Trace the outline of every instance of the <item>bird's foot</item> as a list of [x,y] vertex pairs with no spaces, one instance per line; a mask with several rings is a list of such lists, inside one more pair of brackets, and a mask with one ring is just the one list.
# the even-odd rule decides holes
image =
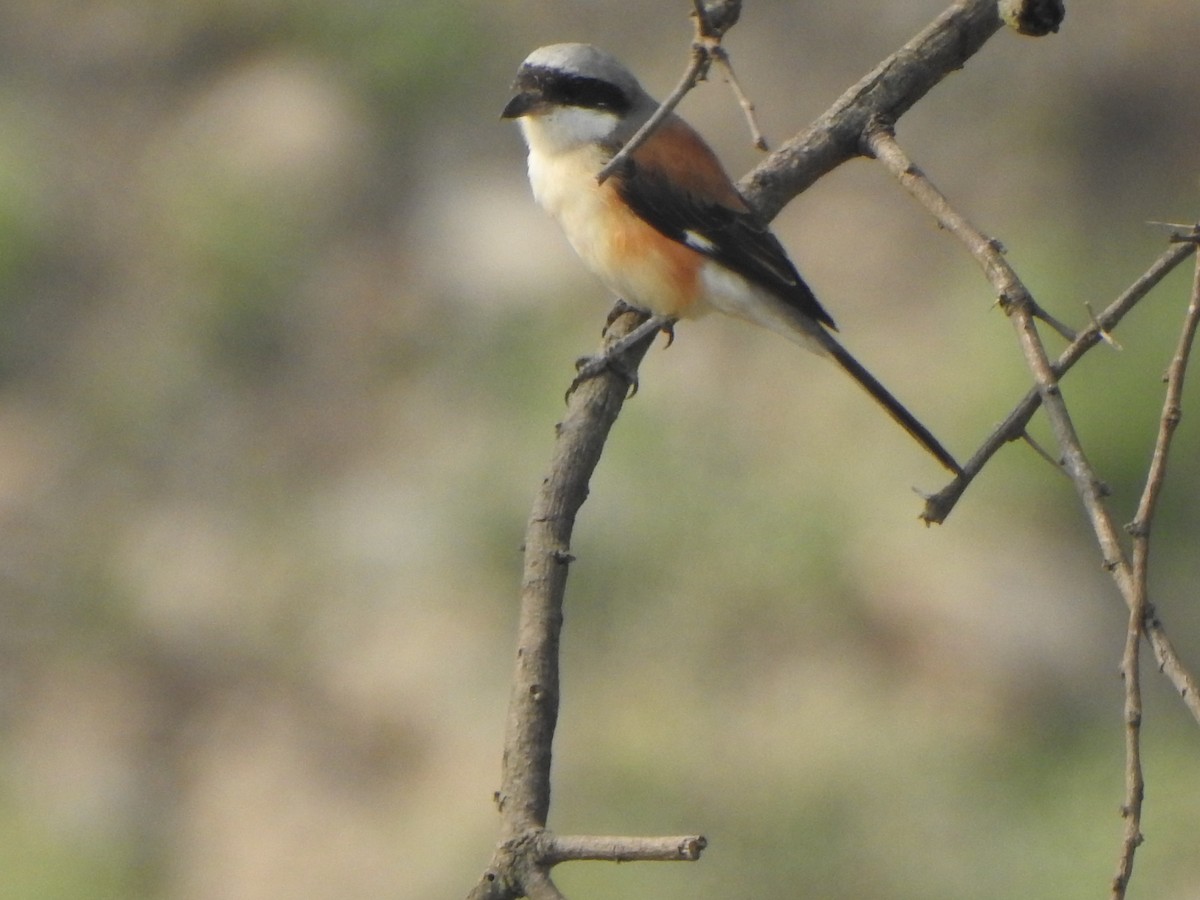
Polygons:
[[606,320],[601,332],[602,337],[606,336],[609,330],[619,318],[629,312],[640,312],[635,308],[622,299],[618,299],[607,315]]
[[[637,394],[638,379],[635,367],[631,367],[623,361],[623,354],[630,348],[660,331],[666,332],[668,339],[666,347],[673,343],[675,319],[670,317],[653,316],[640,324],[631,331],[609,345],[599,354],[581,357],[576,362],[576,373],[566,393],[567,400],[582,383],[607,371],[612,371],[624,379],[628,385],[627,399]],[[618,316],[633,308],[626,305],[625,309],[615,310],[606,326],[606,330]]]
[[615,373],[626,381],[628,386],[627,399],[636,395],[638,388],[638,379],[636,371],[630,369],[618,356],[605,351],[598,354],[579,357],[575,362],[576,374],[566,392],[565,399],[569,398],[582,383],[608,371]]

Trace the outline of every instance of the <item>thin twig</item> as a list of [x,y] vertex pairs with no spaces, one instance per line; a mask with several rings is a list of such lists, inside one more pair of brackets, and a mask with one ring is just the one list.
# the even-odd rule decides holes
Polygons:
[[1005,257],[1000,242],[987,236],[972,224],[951,205],[948,200],[912,162],[896,142],[890,122],[882,117],[869,122],[864,135],[864,146],[899,182],[916,199],[936,218],[940,226],[958,238],[980,266],[994,289],[1002,307],[1021,305],[1053,328],[1068,341],[1076,340],[1077,334],[1038,306]]
[[[991,241],[967,222],[905,156],[885,123],[876,120],[863,135],[866,146],[947,229],[961,239],[982,267],[1004,303],[1035,381],[1038,402],[1045,408],[1062,455],[1062,465],[1072,479],[1095,534],[1106,569],[1114,579],[1128,608],[1133,609],[1137,603],[1132,572],[1116,527],[1104,502],[1107,491],[1085,456],[1058,385],[1066,352],[1057,364],[1051,362],[1035,325],[1036,302]],[[1200,723],[1200,696],[1195,678],[1181,662],[1156,615],[1147,607],[1143,627],[1162,671],[1180,695],[1193,717]],[[1028,414],[1014,410],[1001,429],[1007,440],[1020,438],[1037,404],[1027,404]],[[1110,330],[1115,322],[1102,317],[1074,341],[1068,351],[1079,345],[1078,354],[1099,340],[1099,330]],[[951,485],[958,493],[941,492],[955,498],[981,465],[978,452]],[[926,522],[937,521],[938,504],[946,501],[942,494],[926,498]],[[1195,241],[1183,236],[1177,261],[1194,251]],[[1137,301],[1130,299],[1127,305],[1114,303],[1114,311],[1122,314]],[[1150,282],[1151,271],[1139,282]],[[1158,262],[1175,256],[1168,252]]]
[[1060,460],[1056,459],[1051,453],[1044,448],[1025,430],[1020,437],[1035,453],[1051,465],[1057,472],[1065,474],[1063,471]]
[[1171,443],[1182,414],[1182,394],[1186,371],[1200,318],[1200,260],[1196,264],[1191,296],[1178,343],[1165,377],[1167,386],[1153,456],[1135,518],[1128,529],[1132,537],[1134,594],[1121,670],[1125,683],[1125,725],[1126,733],[1125,798],[1122,808],[1125,825],[1121,851],[1112,885],[1112,900],[1123,900],[1132,872],[1135,853],[1142,842],[1141,823],[1144,783],[1140,757],[1141,695],[1140,690],[1139,649],[1149,608],[1148,591],[1148,570],[1152,524],[1165,478]]
[[1142,715],[1139,651],[1143,634],[1144,604],[1131,609],[1121,665],[1121,674],[1125,684],[1124,720],[1126,757],[1125,764],[1125,798],[1121,808],[1121,814],[1125,821],[1121,853],[1111,887],[1111,900],[1123,900],[1131,877],[1136,849],[1143,841],[1140,825],[1144,788],[1144,779],[1140,755],[1140,734]]
[[[1114,579],[1127,606],[1132,610],[1137,606],[1137,591],[1131,567],[1121,545],[1119,532],[1105,504],[1106,489],[1087,460],[1058,387],[1058,378],[1047,356],[1029,309],[1020,305],[1011,312],[1020,345],[1036,381],[1039,393],[1063,455],[1065,469],[1071,476],[1100,548],[1105,567]],[[1175,687],[1194,718],[1200,723],[1200,696],[1195,679],[1179,659],[1152,607],[1146,606],[1143,626],[1162,671]]]
[[693,42],[689,64],[677,86],[647,121],[596,175],[598,183],[602,183],[621,167],[625,165],[629,157],[672,112],[687,93],[700,81],[704,79],[712,60],[709,42],[699,39]]
[[[706,78],[711,64],[715,61],[721,65],[738,101],[748,120],[755,146],[764,150],[768,148],[754,117],[754,106],[740,87],[728,56],[720,44],[725,31],[735,23],[740,12],[740,3],[728,3],[719,9],[706,7],[700,0],[694,0],[693,16],[695,32],[691,48],[689,63],[681,79],[667,98],[650,117],[605,165],[596,176],[598,183],[603,183],[626,162],[635,150],[644,143],[695,86]],[[714,21],[713,16],[719,17],[721,21]]]
[[1197,260],[1192,292],[1178,345],[1164,378],[1167,386],[1158,435],[1146,484],[1132,531],[1136,542],[1148,536],[1150,520],[1156,508],[1164,481],[1170,444],[1182,415],[1182,394],[1184,380],[1200,317],[1200,260]]
[[[1071,476],[1098,543],[1105,568],[1112,576],[1128,608],[1132,611],[1138,606],[1138,594],[1132,569],[1121,544],[1119,532],[1105,503],[1107,490],[1087,459],[1058,386],[1058,376],[1046,353],[1029,308],[1023,304],[1012,308],[1011,316],[1027,363],[1034,376],[1041,399],[1062,454],[1064,467]],[[1152,608],[1147,604],[1142,622],[1163,673],[1173,684],[1194,718],[1200,723],[1200,696],[1194,676],[1183,666]]]
[[657,837],[555,836],[547,856],[548,861],[556,863],[574,860],[592,860],[622,862],[639,861],[696,861],[707,846],[707,840],[698,834],[686,836]]
[[758,149],[764,151],[769,149],[768,143],[760,128],[757,120],[755,106],[743,90],[734,70],[730,59],[723,47],[718,45],[711,48],[711,54],[722,70],[727,82],[730,86],[746,118],[754,146]]

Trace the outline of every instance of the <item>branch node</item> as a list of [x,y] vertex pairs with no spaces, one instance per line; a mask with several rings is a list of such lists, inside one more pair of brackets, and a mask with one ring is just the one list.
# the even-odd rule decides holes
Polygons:
[[699,859],[703,850],[707,848],[707,839],[702,835],[688,838],[680,845],[679,851],[681,859],[688,861],[694,861]]
[[892,141],[895,137],[895,120],[894,116],[881,112],[874,112],[868,118],[859,139],[859,155],[869,159],[878,159],[879,155],[875,147],[883,140]]
[[696,24],[698,37],[719,41],[727,30],[739,21],[742,5],[741,0],[693,0],[694,10],[692,14],[697,20]]
[[744,91],[734,71],[730,57],[723,47],[714,43],[708,50],[709,55],[716,61],[723,71],[725,78],[742,110],[751,133],[752,142],[756,149],[766,152],[769,148],[767,141],[758,124],[755,105]]
[[1090,303],[1085,301],[1084,306],[1088,313],[1090,321],[1099,339],[1112,348],[1119,351],[1123,349],[1122,347],[1098,319]]
[[1139,520],[1135,519],[1124,526],[1124,530],[1130,535],[1135,538],[1147,538],[1150,534],[1150,525],[1148,521]]
[[1157,221],[1152,220],[1147,222],[1148,225],[1170,229],[1172,232],[1168,238],[1168,243],[1200,243],[1200,223],[1190,225]]

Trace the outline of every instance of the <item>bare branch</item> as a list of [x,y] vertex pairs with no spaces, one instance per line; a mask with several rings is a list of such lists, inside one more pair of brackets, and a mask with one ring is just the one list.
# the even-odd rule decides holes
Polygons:
[[1121,812],[1125,825],[1117,871],[1112,882],[1111,897],[1115,900],[1123,900],[1131,876],[1136,849],[1143,841],[1140,825],[1144,788],[1144,781],[1140,753],[1140,733],[1142,714],[1139,660],[1145,608],[1143,603],[1130,610],[1129,622],[1121,666],[1121,674],[1125,684],[1125,698],[1124,707],[1126,755],[1125,770],[1126,793]]
[[1167,462],[1171,442],[1182,415],[1182,396],[1184,380],[1200,317],[1200,259],[1196,265],[1191,298],[1175,353],[1169,365],[1164,379],[1167,385],[1158,434],[1146,483],[1131,532],[1134,536],[1135,547],[1145,543],[1165,478]]
[[[570,557],[569,548],[576,514],[586,498],[590,480],[610,430],[624,402],[626,387],[622,379],[615,376],[592,378],[572,394],[565,418],[559,423],[549,474],[537,496],[525,534],[525,567],[522,583],[517,659],[507,731],[500,806],[519,827],[545,827],[550,795],[550,745],[557,714],[558,692],[558,639],[562,618],[562,603]],[[616,342],[639,321],[639,315],[631,312],[618,319],[608,333],[608,342]],[[654,335],[648,335],[644,342],[625,351],[625,361],[635,370]]]
[[[1109,305],[1058,357],[1052,366],[1059,379],[1076,364],[1084,354],[1095,346],[1167,275],[1195,252],[1195,243],[1179,242],[1172,245],[1128,288]],[[931,524],[943,522],[979,471],[1004,444],[1022,438],[1030,421],[1042,402],[1036,387],[1030,390],[988,437],[963,467],[963,472],[940,491],[928,497],[921,518]]]
[[579,836],[555,836],[546,858],[553,863],[575,860],[596,860],[618,862],[641,861],[697,861],[707,845],[707,839],[700,835],[661,837]]
[[912,162],[895,141],[891,125],[885,119],[875,119],[868,123],[864,136],[864,146],[900,183],[919,202],[936,218],[940,226],[958,238],[981,267],[996,293],[1002,306],[1006,308],[1011,304],[1024,305],[1036,316],[1049,324],[1067,340],[1073,341],[1077,334],[1038,307],[1030,293],[1004,257],[1002,245],[985,235],[962,216]]
[[[864,137],[865,146],[936,219],[942,227],[960,239],[985,272],[1012,321],[1034,379],[1036,401],[1045,406],[1062,454],[1062,467],[1071,476],[1100,546],[1106,569],[1112,573],[1130,612],[1121,672],[1125,682],[1126,793],[1122,810],[1125,826],[1117,873],[1112,882],[1113,900],[1123,900],[1132,870],[1135,852],[1142,841],[1141,820],[1144,784],[1140,753],[1142,707],[1139,663],[1140,639],[1146,633],[1163,668],[1195,716],[1198,708],[1193,678],[1179,662],[1146,598],[1150,523],[1165,474],[1168,447],[1181,413],[1182,379],[1200,315],[1200,266],[1180,341],[1168,373],[1168,390],[1154,456],[1137,516],[1130,530],[1134,537],[1132,568],[1104,501],[1107,491],[1085,456],[1057,384],[1067,366],[1051,363],[1033,320],[1041,318],[1083,350],[1108,337],[1109,326],[1092,315],[1092,327],[1086,332],[1087,342],[1044,313],[1002,255],[1001,247],[968,223],[902,152],[885,122],[871,122]],[[1026,415],[1012,415],[999,432],[1007,440],[1023,437],[1028,441]],[[958,492],[979,468],[972,468],[973,458],[953,486]],[[1179,261],[1187,254],[1173,251],[1163,256]],[[927,512],[944,497],[927,498]],[[1180,242],[1194,241],[1195,230]],[[1029,403],[1030,416],[1037,404]]]
[[693,18],[695,31],[688,66],[676,87],[652,115],[601,170],[596,177],[601,184],[617,171],[674,110],[682,100],[699,82],[704,80],[713,62],[720,64],[749,123],[755,146],[766,150],[766,142],[758,128],[753,106],[740,87],[727,54],[720,45],[725,32],[738,21],[741,7],[740,0],[694,0]]
[[[501,787],[496,796],[502,819],[501,842],[488,869],[469,897],[473,900],[511,900],[524,894],[552,898],[559,896],[547,872],[561,856],[562,846],[546,829],[551,787],[550,778],[552,742],[557,719],[559,695],[559,649],[563,598],[571,556],[569,551],[575,518],[588,493],[588,485],[608,436],[626,398],[628,380],[619,372],[605,372],[582,383],[569,397],[567,413],[559,424],[549,474],[538,492],[525,534],[525,563],[522,581],[516,660],[504,741]],[[645,332],[642,340],[628,347],[621,341],[640,326],[645,316],[626,307],[611,321],[604,343],[625,347],[617,358],[622,369],[633,374],[657,332]],[[703,848],[703,838],[696,837],[695,846]]]
[[677,86],[647,121],[596,175],[598,183],[603,183],[628,160],[630,156],[671,113],[687,93],[700,81],[704,79],[711,63],[710,47],[705,40],[697,39],[692,46],[689,65]]
[[767,141],[759,126],[755,111],[755,106],[743,90],[734,70],[728,54],[720,45],[711,48],[711,54],[722,70],[746,118],[754,146],[758,149],[765,151],[769,149]]
[[[1057,385],[1063,374],[1108,332],[1167,272],[1195,250],[1195,237],[1183,237],[1132,287],[1078,334],[1041,310],[1004,257],[1002,248],[965,221],[906,158],[885,123],[894,122],[947,74],[958,69],[1002,26],[994,0],[962,0],[846,92],[823,116],[756,167],[739,185],[745,198],[767,222],[795,195],[844,161],[865,154],[874,155],[966,245],[985,272],[1011,319],[1037,385],[967,464],[963,474],[926,504],[926,521],[941,521],[970,481],[1003,442],[1023,437],[1029,420],[1039,405],[1045,406],[1063,455],[1062,467],[1072,479],[1094,529],[1104,561],[1131,611],[1125,658],[1127,743],[1126,840],[1121,863],[1130,866],[1140,833],[1140,686],[1136,683],[1139,634],[1145,633],[1160,667],[1200,722],[1200,696],[1193,678],[1181,664],[1137,581],[1143,576],[1136,545],[1132,567],[1104,502],[1105,490],[1084,455]],[[501,842],[471,898],[505,900],[522,895],[557,900],[562,897],[548,875],[553,865],[567,860],[697,859],[707,843],[701,835],[649,838],[553,835],[546,827],[550,796],[550,751],[558,708],[558,644],[573,525],[607,437],[654,331],[621,354],[623,373],[604,371],[580,384],[559,427],[551,468],[528,523],[516,669],[505,739],[502,784],[497,798],[503,821]],[[600,175],[602,181],[706,74],[713,60],[728,64],[719,39],[736,18],[737,0],[694,0],[698,32],[685,76],[656,114]],[[1025,29],[1053,29],[1057,0],[1014,1],[1007,8],[1014,23]],[[1052,363],[1035,325],[1039,317],[1071,343]],[[607,337],[617,342],[645,320],[640,314],[624,311]],[[1150,514],[1162,480],[1153,465],[1146,486]],[[751,105],[729,75],[756,136]],[[718,28],[706,19],[708,11],[719,9],[724,25]],[[1164,467],[1168,438],[1159,430]]]
[[[1129,608],[1134,611],[1138,604],[1135,579],[1120,542],[1119,532],[1105,504],[1106,490],[1087,460],[1058,387],[1058,377],[1046,354],[1029,309],[1023,306],[1014,306],[1012,316],[1020,344],[1037,383],[1038,391],[1063,455],[1064,466],[1072,478],[1098,542],[1106,568],[1112,576]],[[1144,627],[1162,671],[1175,687],[1194,718],[1200,723],[1200,698],[1195,679],[1179,659],[1152,607],[1147,604],[1145,608]]]
[[1148,591],[1148,570],[1152,524],[1165,477],[1170,446],[1182,413],[1183,384],[1200,317],[1200,260],[1196,265],[1191,295],[1177,347],[1166,374],[1167,387],[1151,464],[1135,518],[1128,529],[1133,539],[1133,578],[1135,593],[1130,609],[1129,623],[1121,670],[1125,685],[1125,734],[1126,754],[1125,775],[1126,791],[1122,811],[1125,827],[1116,874],[1113,879],[1111,896],[1116,900],[1124,898],[1132,872],[1135,853],[1142,842],[1141,823],[1144,783],[1140,753],[1140,731],[1142,712],[1140,684],[1139,649],[1149,608]]
[[877,118],[894,122],[950,73],[959,70],[1002,25],[994,0],[963,0],[950,6],[932,23],[855,84],[802,133],[794,137],[770,155],[739,182],[739,190],[764,221],[770,221],[792,199],[831,170],[862,153],[861,140],[869,122]]

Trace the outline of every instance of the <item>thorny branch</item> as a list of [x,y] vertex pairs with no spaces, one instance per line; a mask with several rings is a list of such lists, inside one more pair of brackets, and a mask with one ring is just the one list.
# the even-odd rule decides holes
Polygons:
[[947,199],[904,154],[895,140],[891,125],[886,119],[878,118],[869,122],[865,135],[866,151],[884,165],[910,194],[933,214],[940,226],[958,238],[981,267],[995,290],[1002,306],[1014,304],[1027,306],[1032,314],[1045,321],[1068,341],[1076,339],[1075,332],[1052,317],[1035,303],[1032,296],[1003,255],[1003,249],[997,241],[986,236],[957,212]]
[[[1156,286],[1172,271],[1195,252],[1195,244],[1183,242],[1173,244],[1128,288],[1091,322],[1060,354],[1051,366],[1059,379],[1077,363],[1088,350],[1107,340],[1107,336],[1125,316]],[[963,467],[963,474],[955,478],[942,490],[928,497],[921,518],[930,525],[943,522],[976,475],[1003,445],[1024,436],[1026,427],[1041,404],[1041,396],[1034,386],[1014,407],[1001,424],[997,426]]]
[[[1145,632],[1144,624],[1151,611],[1148,596],[1148,579],[1151,526],[1165,479],[1171,442],[1182,414],[1182,394],[1185,375],[1200,318],[1200,260],[1196,262],[1191,295],[1176,350],[1164,378],[1167,386],[1156,440],[1146,482],[1134,520],[1127,528],[1132,537],[1134,601],[1131,606],[1121,673],[1125,683],[1125,703],[1124,707],[1126,755],[1125,776],[1126,790],[1121,812],[1125,820],[1122,848],[1112,886],[1112,900],[1123,899],[1132,873],[1135,851],[1142,842],[1141,821],[1144,785],[1140,748],[1142,709],[1140,686],[1140,643]],[[1193,229],[1193,241],[1200,233]]]
[[1139,665],[1140,640],[1145,636],[1153,648],[1161,668],[1199,722],[1200,702],[1193,677],[1180,663],[1147,597],[1149,535],[1155,507],[1164,479],[1170,441],[1181,414],[1182,382],[1200,314],[1200,265],[1179,344],[1166,378],[1168,388],[1152,462],[1136,517],[1129,530],[1133,538],[1133,560],[1131,565],[1105,502],[1107,491],[1087,459],[1059,389],[1059,379],[1074,358],[1066,354],[1052,364],[1034,322],[1041,317],[1072,342],[1069,352],[1078,346],[1078,355],[1097,343],[1111,325],[1172,267],[1193,251],[1198,231],[1169,251],[1083,335],[1076,335],[1046,317],[1003,256],[997,243],[969,224],[902,151],[886,123],[875,122],[864,136],[868,149],[949,232],[960,239],[979,262],[1013,322],[1019,342],[1035,380],[1036,401],[1020,405],[984,448],[993,447],[986,455],[978,452],[952,484],[953,492],[927,501],[926,521],[941,521],[961,491],[999,444],[994,439],[1011,440],[1025,435],[1025,426],[1039,402],[1045,407],[1061,452],[1061,465],[1072,479],[1095,533],[1106,568],[1112,575],[1129,609],[1129,623],[1121,670],[1125,683],[1126,794],[1122,810],[1125,826],[1117,873],[1112,882],[1112,898],[1122,899],[1132,871],[1134,855],[1143,838],[1140,829],[1144,784],[1140,755],[1141,695]]
[[[1034,378],[1037,402],[1046,409],[1062,456],[1061,465],[1075,484],[1098,541],[1105,567],[1112,575],[1130,610],[1135,604],[1132,571],[1121,542],[1120,534],[1104,502],[1107,490],[1087,460],[1057,385],[1062,373],[1101,338],[1101,333],[1114,325],[1162,276],[1197,249],[1195,236],[1183,236],[1128,290],[1072,342],[1056,362],[1051,362],[1034,322],[1037,304],[1006,262],[997,262],[996,244],[969,225],[948,230],[962,238],[981,261],[1015,327],[1019,343]],[[910,191],[939,220],[963,219],[956,213],[949,215],[943,207],[946,199],[904,155],[888,128],[879,125],[875,125],[863,138],[878,158],[909,188],[916,181],[927,185]],[[1161,670],[1174,686],[1195,719],[1200,723],[1200,695],[1194,678],[1182,664],[1152,608],[1147,607],[1144,628]],[[1036,405],[1020,404],[997,433],[1008,441],[1020,437]],[[927,522],[940,521],[949,507],[938,504],[941,494],[928,499],[924,517]],[[963,484],[979,470],[980,450],[951,485]],[[961,492],[961,487],[951,494],[950,506]]]

